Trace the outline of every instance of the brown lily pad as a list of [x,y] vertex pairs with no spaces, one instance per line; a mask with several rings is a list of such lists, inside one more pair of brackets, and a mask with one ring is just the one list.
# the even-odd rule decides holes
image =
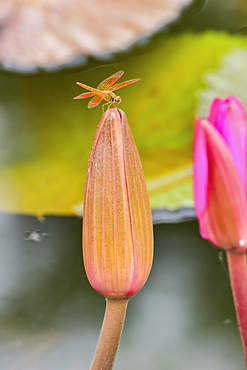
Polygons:
[[121,1],[111,0],[96,0],[92,1],[82,0],[42,0],[36,1],[14,0],[6,0],[0,4],[0,62],[4,68],[20,71],[30,71],[38,68],[47,69],[57,68],[63,65],[81,63],[86,56],[97,57],[117,52],[128,48],[139,40],[149,36],[175,19],[183,7],[192,1],[190,0],[140,0],[134,2],[130,0]]

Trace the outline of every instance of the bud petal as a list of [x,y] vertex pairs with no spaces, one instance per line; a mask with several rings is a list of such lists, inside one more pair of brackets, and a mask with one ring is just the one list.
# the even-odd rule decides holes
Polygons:
[[117,109],[108,109],[103,115],[96,132],[89,161],[84,202],[83,229],[83,254],[85,267],[88,278],[93,288],[103,295],[110,297],[132,296],[143,286],[150,272],[153,256],[153,230],[150,205],[144,176],[139,156],[124,112]]
[[247,127],[245,111],[243,106],[239,99],[233,96],[228,96],[225,100],[218,98],[214,99],[210,111],[208,120],[216,129],[224,140],[230,152],[238,172],[244,188],[246,188],[247,182]]
[[246,195],[246,154],[247,124],[242,105],[235,97],[228,97],[225,101],[218,98],[213,102],[208,120],[204,120],[198,117],[195,126],[194,151],[194,198],[196,211],[200,226],[201,235],[219,247],[239,253],[247,251],[247,218]]

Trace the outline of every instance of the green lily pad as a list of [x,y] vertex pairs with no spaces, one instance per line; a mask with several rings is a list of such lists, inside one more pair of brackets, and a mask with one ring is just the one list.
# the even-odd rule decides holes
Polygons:
[[[224,33],[211,32],[199,34],[186,34],[156,38],[151,44],[140,47],[130,55],[122,55],[113,66],[103,66],[79,73],[45,74],[30,76],[1,75],[0,110],[1,133],[0,138],[0,211],[41,215],[47,214],[62,215],[81,214],[88,159],[94,134],[102,112],[101,108],[87,109],[87,101],[73,100],[73,97],[84,91],[74,83],[79,81],[96,87],[100,81],[118,70],[122,69],[126,71],[125,76],[119,81],[140,77],[142,81],[118,91],[123,101],[120,108],[125,111],[139,150],[150,194],[151,206],[155,208],[174,208],[192,204],[191,170],[194,120],[198,102],[198,91],[205,89],[206,83],[204,76],[210,71],[217,70],[221,63],[221,57],[236,47],[246,50],[247,43],[244,37],[231,35]],[[242,81],[242,90],[247,86]]]
[[247,97],[246,93],[247,79],[246,71],[247,59],[247,52],[246,48],[242,48],[236,47],[227,55],[223,56],[219,69],[210,73],[205,76],[205,80],[207,84],[207,89],[200,91],[199,95],[199,99],[198,114],[203,117],[207,117],[212,100],[217,96],[223,98],[229,95],[234,95],[238,97],[243,103],[247,108]]

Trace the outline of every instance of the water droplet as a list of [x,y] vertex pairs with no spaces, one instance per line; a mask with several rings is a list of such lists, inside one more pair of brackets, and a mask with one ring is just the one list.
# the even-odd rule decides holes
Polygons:
[[228,318],[224,320],[223,323],[225,325],[227,325],[231,323],[231,319]]
[[39,230],[36,230],[32,231],[26,231],[24,239],[27,240],[34,242],[40,242],[42,241],[44,237],[48,235],[46,232],[43,232]]
[[240,239],[239,241],[239,245],[240,247],[244,247],[245,245],[245,240],[244,239]]

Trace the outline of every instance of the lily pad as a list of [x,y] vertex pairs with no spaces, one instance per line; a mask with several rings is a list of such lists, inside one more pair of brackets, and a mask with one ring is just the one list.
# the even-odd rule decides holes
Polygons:
[[[231,35],[224,33],[211,32],[199,34],[187,34],[158,38],[150,45],[143,46],[129,57],[124,55],[116,66],[107,66],[75,74],[20,76],[0,75],[1,88],[0,95],[0,120],[1,124],[0,147],[0,211],[41,215],[68,215],[81,214],[87,165],[94,134],[102,113],[101,108],[87,109],[87,101],[73,100],[73,97],[84,91],[74,83],[80,81],[95,87],[102,80],[118,70],[125,69],[125,80],[140,77],[141,81],[118,91],[123,100],[120,108],[125,111],[139,151],[148,185],[152,209],[165,208],[175,209],[179,207],[192,205],[191,167],[192,161],[193,127],[198,101],[198,91],[206,88],[205,75],[210,71],[217,70],[221,64],[221,57],[237,46],[243,51],[247,50],[247,43],[244,37]],[[242,78],[243,89],[247,86]]]
[[220,65],[218,70],[207,74],[205,77],[205,81],[207,85],[207,89],[204,90],[199,93],[199,101],[198,114],[203,117],[207,117],[212,100],[217,96],[223,98],[224,98],[228,95],[234,95],[238,97],[243,103],[247,108],[247,96],[246,92],[247,80],[246,68],[247,64],[247,52],[246,48],[242,48],[236,47],[228,54],[223,57]]
[[56,69],[64,65],[84,64],[88,56],[103,57],[125,49],[153,34],[178,17],[182,8],[189,4],[192,0],[158,0],[146,1],[138,0],[134,2],[130,0],[121,1],[109,0],[96,0],[92,1],[82,0],[55,0],[51,1],[45,0],[34,1],[18,0],[6,0],[0,4],[0,25],[1,29],[0,40],[0,62],[4,68],[21,72],[41,69]]

